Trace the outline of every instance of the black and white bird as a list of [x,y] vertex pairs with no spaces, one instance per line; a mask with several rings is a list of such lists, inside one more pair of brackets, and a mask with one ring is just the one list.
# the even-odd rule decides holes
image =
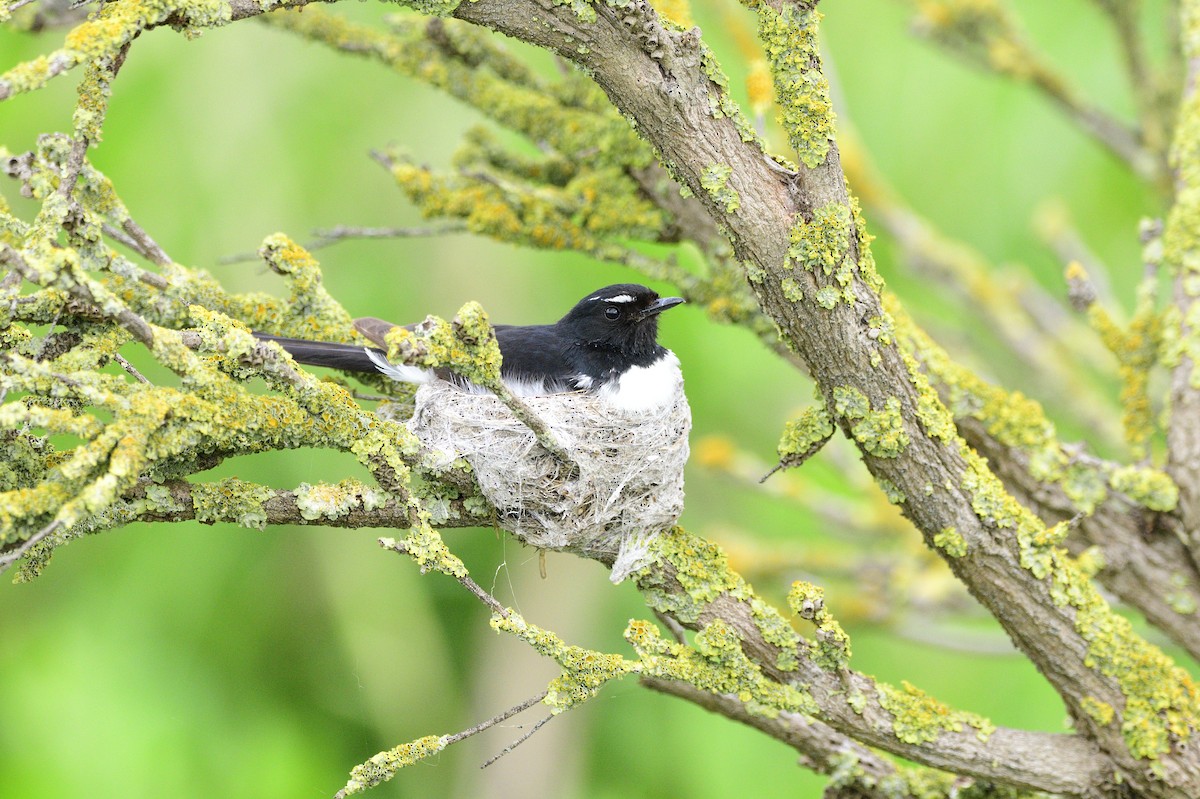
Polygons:
[[[527,397],[581,391],[593,393],[617,409],[632,412],[656,409],[672,401],[681,384],[678,360],[672,352],[657,343],[658,314],[686,301],[678,297],[661,297],[653,290],[639,284],[615,284],[590,293],[554,324],[521,326],[499,325],[493,326],[502,356],[501,378],[514,394]],[[483,391],[451,373],[389,363],[386,357],[386,336],[396,325],[374,317],[354,320],[355,329],[381,349],[254,334],[261,339],[277,342],[300,363],[368,373],[377,370],[394,379],[418,384],[443,379],[470,391]]]

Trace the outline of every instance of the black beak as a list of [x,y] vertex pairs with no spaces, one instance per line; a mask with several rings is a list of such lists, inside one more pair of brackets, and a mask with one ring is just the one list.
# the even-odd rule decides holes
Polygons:
[[686,302],[686,300],[680,297],[666,297],[657,299],[644,310],[641,315],[641,319],[658,314],[671,308]]

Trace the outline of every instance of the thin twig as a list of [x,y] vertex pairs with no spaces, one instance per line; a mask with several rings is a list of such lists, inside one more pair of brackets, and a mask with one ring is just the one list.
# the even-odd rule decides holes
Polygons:
[[677,643],[685,645],[687,644],[685,628],[673,617],[658,610],[654,610],[655,617],[665,626]]
[[[93,142],[76,128],[75,134],[71,139],[71,149],[67,160],[66,167],[61,176],[58,192],[63,198],[74,201],[72,196],[80,174],[86,162],[87,152]],[[102,89],[106,92],[126,59],[131,43],[127,42],[113,55],[110,65],[110,74],[108,78],[100,78],[99,82]],[[101,113],[107,110],[106,106],[101,105]]]
[[[137,339],[148,347],[152,347],[154,340],[153,329],[142,317],[124,306],[115,313],[104,311],[106,317],[114,319]],[[0,245],[0,261],[8,262],[27,279],[36,283],[38,276],[15,249],[8,245]],[[100,308],[90,288],[84,282],[76,282],[67,288],[68,294],[91,306]]]
[[[304,246],[309,251],[320,249],[348,239],[359,238],[367,239],[410,238],[433,236],[466,232],[468,229],[465,223],[449,223],[439,227],[405,227],[377,228],[338,226],[330,229],[313,231],[316,238]],[[256,251],[237,253],[217,259],[219,264],[226,265],[256,261],[261,257]]]
[[0,575],[4,572],[28,552],[31,548],[44,539],[55,532],[64,525],[61,521],[56,520],[33,535],[18,547],[0,555]]
[[347,239],[376,239],[425,237],[464,232],[468,230],[466,222],[451,222],[441,226],[432,227],[360,227],[341,225],[326,229],[319,229],[312,232],[316,239],[306,247],[310,250],[326,247]]
[[[484,589],[467,574],[451,575],[462,585],[495,613],[504,618],[509,618],[509,611],[493,596]],[[377,542],[384,548],[403,554],[410,554],[409,547],[403,539],[381,538]]]
[[45,350],[54,329],[58,324],[65,306],[60,306],[55,312],[54,316],[51,320],[46,333],[39,344],[33,359],[35,361],[41,361],[45,353]]
[[15,0],[17,1],[8,6],[7,13],[10,14],[23,7],[37,1],[38,0]]
[[70,198],[73,192],[86,159],[86,154],[91,141],[82,135],[71,138],[71,149],[66,164],[66,168],[61,177],[58,193],[66,198]]
[[1148,148],[1159,153],[1167,146],[1167,119],[1164,114],[1165,106],[1162,87],[1148,58],[1139,23],[1140,3],[1103,0],[1096,3],[1110,19],[1120,44],[1141,127],[1141,138]]
[[148,385],[152,383],[144,376],[123,357],[119,354],[114,354],[113,358],[121,365],[123,369],[140,382]]
[[1034,220],[1034,227],[1039,236],[1054,252],[1062,264],[1077,262],[1083,266],[1100,297],[1110,301],[1113,296],[1109,277],[1111,270],[1087,244],[1079,230],[1072,222],[1066,209],[1056,204],[1039,210]]
[[131,250],[140,254],[145,255],[142,251],[138,242],[122,230],[107,222],[102,223],[102,230],[105,236],[113,240]]
[[[8,313],[10,317],[15,316],[18,304],[19,290],[23,278],[19,270],[13,268],[8,270],[4,277],[0,282],[0,293],[9,294],[13,295],[9,301],[9,306]],[[7,386],[0,389],[0,403],[4,403],[8,390]]]
[[539,721],[527,732],[481,765],[481,769],[486,768],[499,760],[535,734],[541,727],[554,718],[552,715],[544,718]]
[[548,690],[544,690],[539,694],[531,697],[517,705],[485,721],[470,728],[446,737],[444,743],[446,747],[484,731],[542,702],[548,694]]
[[[133,249],[141,254],[153,263],[159,266],[170,265],[174,261],[153,238],[131,218],[127,217],[122,225],[124,231],[134,243]],[[167,287],[164,279],[162,288]]]

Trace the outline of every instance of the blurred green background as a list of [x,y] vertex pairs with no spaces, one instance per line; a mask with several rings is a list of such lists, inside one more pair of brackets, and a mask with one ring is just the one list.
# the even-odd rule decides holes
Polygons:
[[[32,585],[0,585],[0,797],[321,797],[340,788],[350,767],[380,750],[420,736],[462,730],[535,693],[556,671],[521,644],[490,631],[484,609],[441,575],[420,577],[412,563],[379,551],[375,532],[283,527],[263,532],[188,524],[134,527],[74,543]],[[313,229],[338,224],[396,226],[420,221],[367,151],[401,141],[424,163],[445,167],[460,135],[480,115],[413,81],[250,21],[188,41],[165,28],[140,37],[116,83],[103,143],[92,155],[141,224],[181,263],[208,269],[230,290],[283,290],[258,262],[221,265],[224,256],[253,250],[275,230],[307,242]],[[1137,219],[1162,212],[1149,191],[1028,90],[971,70],[909,35],[905,9],[891,0],[826,2],[823,38],[844,120],[854,124],[880,169],[915,209],[1000,264],[1023,262],[1051,292],[1062,295],[1061,265],[1029,229],[1046,199],[1061,200],[1091,247],[1113,268],[1112,281],[1126,308],[1140,273]],[[794,752],[757,734],[630,682],[607,687],[598,699],[556,720],[523,746],[483,772],[477,766],[523,732],[508,725],[454,747],[376,790],[374,796],[819,797],[822,781],[796,765]],[[529,251],[460,235],[440,238],[346,243],[320,252],[327,287],[352,313],[404,320],[451,314],[467,299],[480,299],[498,322],[552,322],[583,293],[607,283],[639,279],[633,272],[571,255]],[[850,580],[831,587],[830,604],[853,634],[854,667],[895,684],[905,678],[951,704],[989,716],[999,724],[1060,731],[1063,708],[1030,665],[1004,650],[999,628],[966,612],[965,628],[998,655],[930,646],[918,620],[864,605]],[[684,308],[666,318],[661,339],[681,356],[694,413],[693,443],[717,435],[769,463],[783,422],[812,399],[807,378],[786,369],[748,333],[710,324],[699,310]],[[551,554],[542,580],[537,554],[490,530],[446,534],[479,582],[535,621],[577,644],[629,654],[619,635],[629,618],[648,615],[632,587],[611,587],[599,565]],[[693,465],[684,525],[728,545],[753,576],[755,552],[794,551],[793,566],[761,574],[756,587],[776,599],[805,571],[803,557],[861,562],[860,544],[793,501],[765,494]],[[944,343],[986,373],[1043,401],[1070,436],[1084,436],[1065,397],[1052,396],[978,328],[978,315],[905,273],[885,235],[875,250],[889,284]],[[1091,2],[1017,2],[1035,41],[1097,102],[1126,114],[1132,107],[1111,33]],[[24,152],[41,132],[69,129],[76,74],[0,105],[0,145]],[[231,461],[215,471],[281,486],[362,473],[350,457],[303,451]],[[695,17],[738,87],[746,71],[729,25],[730,5],[696,5]],[[849,472],[850,502],[877,502],[849,450],[837,446],[810,467],[819,480]],[[63,31],[32,35],[0,30],[0,71],[59,46]],[[6,179],[0,189],[22,216],[35,212]],[[378,19],[381,7],[343,4],[337,11]],[[1148,25],[1161,30],[1162,2],[1149,2]]]

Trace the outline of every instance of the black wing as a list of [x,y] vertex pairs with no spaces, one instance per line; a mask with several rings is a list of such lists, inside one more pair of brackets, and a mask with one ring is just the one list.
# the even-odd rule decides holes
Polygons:
[[[494,329],[502,356],[502,377],[506,382],[523,384],[536,389],[531,393],[555,393],[572,391],[588,387],[587,381],[579,382],[584,372],[573,362],[571,345],[553,325],[525,326],[496,325]],[[256,339],[277,342],[300,363],[355,372],[377,372],[376,364],[367,356],[366,348],[357,345],[322,342],[276,336],[255,332]],[[355,320],[356,329],[377,344],[394,325],[379,319]],[[439,378],[460,382],[444,370],[438,370]],[[387,355],[383,349],[369,348],[382,355]]]
[[494,329],[502,356],[502,376],[506,382],[542,383],[547,394],[572,391],[586,387],[579,382],[581,372],[571,359],[572,343],[563,337],[558,329],[553,325],[518,326],[496,325]]

